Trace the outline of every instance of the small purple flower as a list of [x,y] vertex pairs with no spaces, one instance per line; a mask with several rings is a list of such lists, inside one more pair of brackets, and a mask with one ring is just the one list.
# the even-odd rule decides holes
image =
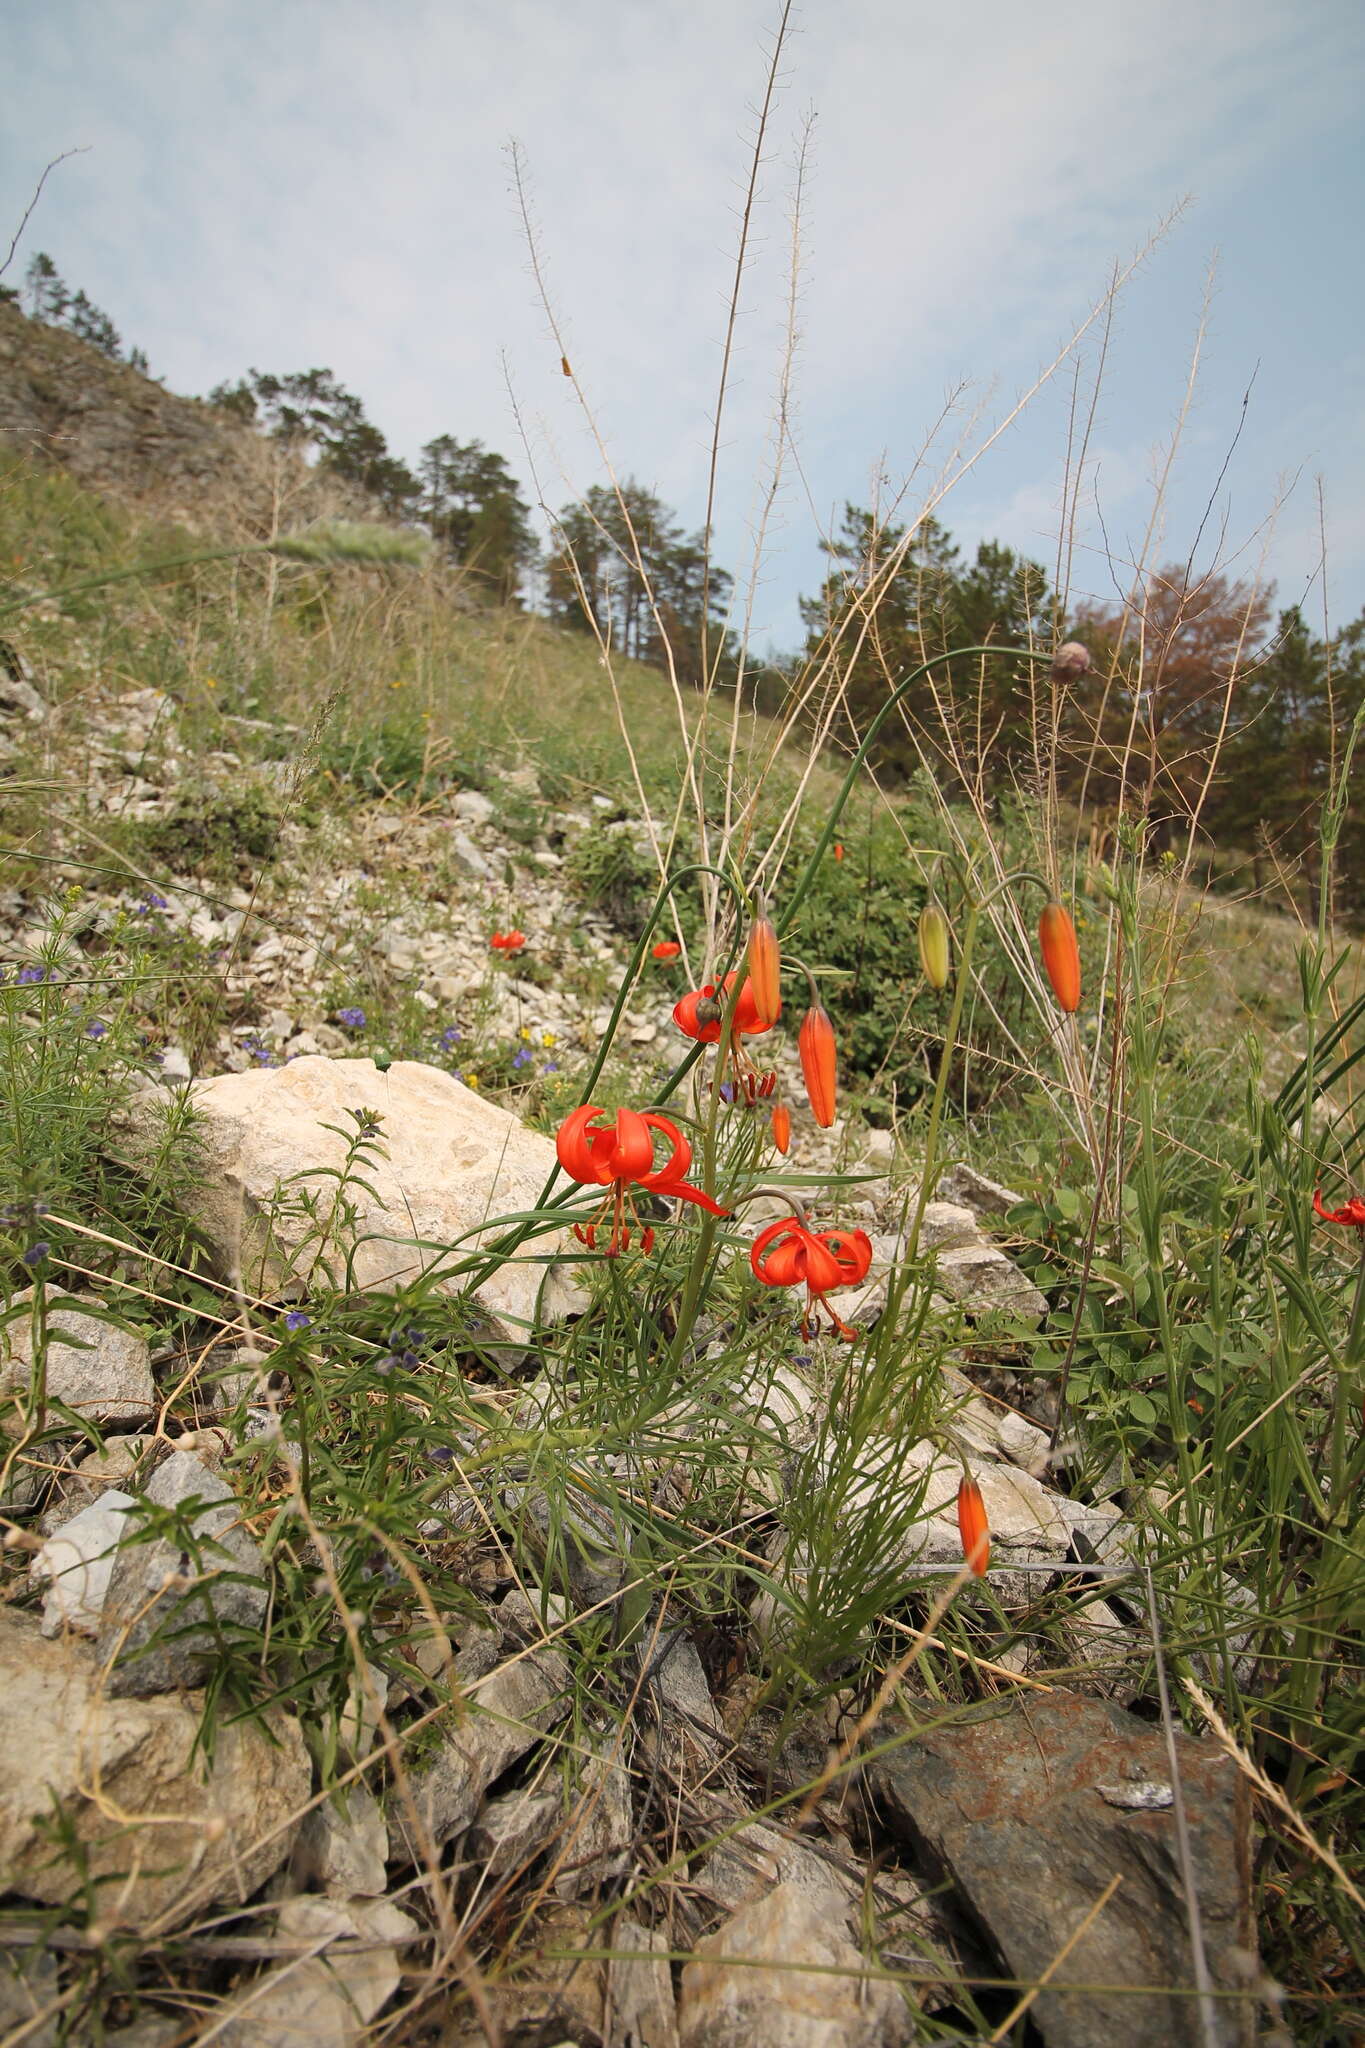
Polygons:
[[440,1035],[439,1042],[442,1048],[448,1050],[461,1040],[463,1034],[458,1027],[452,1024],[446,1027]]
[[557,1073],[559,1070],[557,1063],[551,1062],[545,1062],[541,1071],[547,1074]]
[[732,1082],[726,1081],[720,1087],[720,1098],[727,1103],[733,1103],[736,1098],[735,1086]]
[[42,983],[49,979],[49,971],[46,967],[28,966],[19,971],[18,979],[19,985],[32,985]]
[[514,1068],[520,1069],[530,1064],[532,1059],[530,1051],[523,1046],[515,1054],[511,1063]]
[[453,1463],[454,1453],[448,1446],[433,1446],[427,1454],[429,1462],[441,1468],[447,1468]]
[[362,1008],[350,1006],[341,1009],[336,1013],[338,1023],[347,1028],[356,1030],[363,1029],[366,1023],[366,1013]]
[[36,1267],[46,1260],[50,1253],[51,1247],[49,1243],[40,1240],[29,1246],[21,1255],[24,1263],[32,1267]]
[[167,899],[155,890],[147,890],[136,907],[136,914],[143,916],[166,910],[168,906]]
[[107,1035],[108,1027],[103,1021],[95,1020],[87,1028],[86,1035],[90,1038],[98,1040]]
[[285,1326],[286,1330],[293,1332],[311,1327],[311,1318],[305,1313],[299,1310],[295,1310],[288,1313],[285,1318]]

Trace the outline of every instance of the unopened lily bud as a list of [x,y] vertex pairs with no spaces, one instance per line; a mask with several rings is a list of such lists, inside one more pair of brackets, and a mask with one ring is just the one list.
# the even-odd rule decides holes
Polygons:
[[766,1027],[777,1023],[781,1012],[780,977],[781,968],[779,943],[776,931],[770,919],[761,910],[754,920],[750,932],[747,957],[748,979],[759,1021]]
[[957,1516],[964,1557],[974,1575],[984,1576],[988,1568],[990,1555],[990,1536],[988,1519],[979,1486],[970,1476],[964,1476],[959,1488],[957,1499]]
[[1048,978],[1059,1006],[1067,1014],[1074,1013],[1079,1007],[1081,992],[1081,972],[1078,942],[1073,922],[1065,907],[1055,900],[1048,903],[1041,916],[1039,928],[1040,949]]
[[951,933],[945,914],[939,905],[931,900],[921,913],[917,934],[920,959],[925,978],[933,989],[940,991],[947,986],[951,963]]
[[771,1131],[773,1142],[779,1153],[785,1156],[789,1151],[791,1139],[791,1117],[789,1107],[784,1102],[776,1102],[771,1110]]
[[1088,671],[1091,663],[1089,650],[1080,642],[1070,641],[1059,647],[1053,658],[1051,672],[1053,679],[1062,682],[1071,681]]
[[820,1128],[830,1128],[836,1119],[837,1061],[835,1034],[828,1013],[817,1002],[807,1012],[798,1033],[798,1047],[803,1075],[813,1116]]

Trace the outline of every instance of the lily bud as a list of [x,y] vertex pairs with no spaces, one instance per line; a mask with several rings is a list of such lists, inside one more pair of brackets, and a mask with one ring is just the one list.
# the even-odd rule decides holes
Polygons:
[[947,919],[941,907],[931,898],[920,915],[917,934],[920,959],[925,978],[933,989],[940,991],[947,986],[951,965],[951,935]]
[[835,1121],[837,1088],[837,1054],[834,1030],[828,1013],[816,1002],[807,1012],[798,1033],[798,1047],[805,1084],[812,1112],[818,1125],[823,1128],[830,1128]]
[[748,979],[759,1021],[765,1027],[776,1024],[781,1012],[780,977],[781,967],[779,943],[775,928],[766,914],[761,913],[754,918],[750,933],[747,957]]
[[964,1476],[957,1494],[957,1516],[964,1557],[975,1575],[984,1576],[988,1568],[990,1555],[989,1523],[979,1486],[974,1479]]
[[1079,1006],[1081,993],[1081,973],[1078,943],[1072,917],[1060,903],[1054,900],[1047,904],[1040,919],[1039,936],[1042,959],[1058,1005],[1067,1014],[1074,1013]]
[[1051,671],[1053,679],[1061,682],[1070,681],[1087,672],[1091,664],[1089,650],[1081,643],[1073,641],[1065,643],[1057,649],[1053,659]]
[[784,1102],[778,1102],[773,1105],[771,1113],[771,1133],[774,1145],[780,1154],[786,1156],[790,1148],[791,1134],[791,1117],[789,1107]]

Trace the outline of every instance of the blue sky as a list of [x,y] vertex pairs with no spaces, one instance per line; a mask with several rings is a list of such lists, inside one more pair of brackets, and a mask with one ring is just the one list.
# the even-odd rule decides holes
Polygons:
[[[1144,0],[929,6],[918,0],[813,0],[794,8],[773,113],[722,437],[716,554],[747,578],[784,348],[795,158],[809,120],[792,393],[795,448],[770,521],[752,623],[758,648],[797,642],[796,596],[819,588],[821,531],[879,489],[912,517],[995,431],[1163,216],[1189,202],[1118,300],[1081,493],[1072,595],[1106,597],[1127,581],[1152,515],[1152,479],[1181,409],[1212,264],[1200,371],[1152,559],[1195,559],[1268,578],[1321,623],[1319,490],[1326,517],[1328,612],[1340,624],[1365,607],[1365,295],[1358,245],[1365,200],[1365,11],[1356,0]],[[407,458],[438,431],[484,440],[555,507],[604,477],[537,301],[510,178],[509,139],[523,147],[543,261],[573,359],[613,460],[697,526],[704,512],[712,414],[750,143],[780,5],[750,0],[217,0],[0,0],[0,44],[9,86],[0,155],[0,256],[47,159],[81,146],[52,176],[7,281],[41,248],[112,317],[175,391],[198,392],[244,371],[330,366]],[[1091,390],[1099,327],[936,507],[961,543],[992,537],[1055,562],[1074,374]],[[1220,483],[1249,387],[1245,427]]]

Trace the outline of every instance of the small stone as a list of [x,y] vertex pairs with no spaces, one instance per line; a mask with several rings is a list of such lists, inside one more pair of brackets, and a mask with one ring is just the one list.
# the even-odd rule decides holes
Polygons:
[[260,1626],[268,1600],[262,1553],[240,1522],[241,1509],[229,1486],[189,1452],[176,1451],[160,1466],[143,1491],[148,1506],[177,1509],[196,1497],[202,1504],[192,1512],[193,1545],[188,1548],[166,1538],[140,1543],[126,1542],[116,1558],[103,1611],[98,1647],[109,1668],[108,1689],[112,1697],[141,1697],[201,1681],[206,1667],[220,1657],[223,1633]]
[[683,1968],[678,2012],[680,2048],[904,2048],[911,2038],[910,2016],[903,1996],[886,1979],[865,1974],[861,1956],[810,1896],[790,1884],[779,1884],[729,1917],[716,1932],[696,1944],[695,1958]]
[[489,824],[495,815],[495,807],[491,799],[481,791],[472,788],[459,791],[452,799],[450,807],[453,815],[465,823],[476,827]]
[[383,1811],[374,1795],[362,1784],[354,1783],[310,1811],[302,1821],[290,1870],[296,1884],[315,1884],[336,1897],[381,1896],[385,1891],[389,1840]]
[[287,1900],[278,1909],[277,1937],[304,1950],[322,1946],[317,1955],[289,1959],[237,1992],[215,2015],[214,2038],[221,2048],[325,2048],[353,2048],[401,1984],[399,1958],[390,1944],[417,1933],[416,1922],[384,1899],[336,1900],[302,1896]]
[[[112,1313],[95,1296],[66,1301],[47,1315],[46,1395],[50,1406],[60,1404],[86,1420],[105,1424],[137,1422],[149,1416],[156,1400],[147,1339],[111,1319]],[[33,1372],[33,1330],[29,1318],[18,1315],[5,1324],[0,1333],[0,1432],[19,1430]],[[11,1305],[31,1300],[32,1289],[11,1298]]]
[[555,1834],[563,1829],[565,1821],[563,1799],[558,1789],[515,1791],[489,1801],[468,1833],[467,1846],[469,1854],[484,1866],[491,1877],[500,1878],[524,1870],[543,1850]]
[[493,871],[488,861],[467,834],[459,831],[451,833],[447,848],[448,855],[455,866],[469,876],[483,880],[492,880]]
[[[440,1749],[426,1764],[410,1770],[410,1787],[423,1830],[438,1847],[473,1822],[488,1786],[568,1711],[569,1670],[563,1656],[547,1647],[467,1682],[464,1651],[455,1659],[455,1676],[463,1691],[467,1711],[443,1731]],[[394,1807],[389,1817],[411,1861],[422,1860],[421,1834],[415,1837],[405,1808]]]
[[30,1565],[31,1582],[45,1585],[42,1634],[52,1638],[69,1629],[92,1637],[97,1634],[126,1514],[136,1507],[132,1497],[111,1486],[97,1503],[87,1506],[63,1524],[59,1533],[48,1538]]
[[615,2048],[678,2048],[677,2023],[668,1937],[662,1928],[643,1928],[630,1914],[622,1912],[612,1925],[609,1944],[614,1953],[608,1971],[609,2037]]

